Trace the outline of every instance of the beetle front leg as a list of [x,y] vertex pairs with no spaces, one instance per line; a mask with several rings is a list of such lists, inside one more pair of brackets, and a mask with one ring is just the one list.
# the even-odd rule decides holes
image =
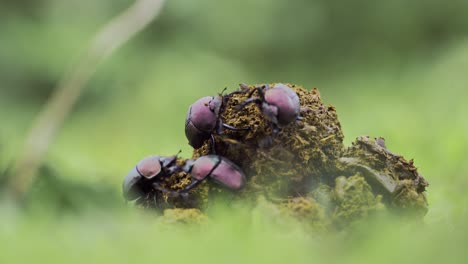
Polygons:
[[[259,87],[260,86],[255,86],[253,90],[251,91],[250,92],[247,96],[247,98],[253,97],[252,96],[255,91],[257,91],[259,95],[261,100],[264,100],[264,92],[263,90],[268,87],[269,87],[267,83],[266,85],[263,85]],[[247,88],[248,90],[248,87]]]
[[244,128],[237,128],[232,126],[225,123],[222,123],[222,127],[223,127],[230,130],[237,131],[245,131],[250,130],[250,127]]
[[234,108],[239,111],[240,110],[244,108],[246,106],[251,103],[255,103],[259,106],[261,106],[262,102],[263,101],[259,98],[250,98],[246,100]]
[[202,181],[198,180],[194,180],[192,177],[192,182],[188,185],[184,187],[185,188],[181,190],[180,193],[184,193],[188,194],[189,191],[199,185]]
[[239,128],[229,125],[225,123],[224,122],[222,118],[220,117],[218,120],[217,125],[216,132],[218,135],[222,135],[223,133],[223,128],[225,128],[234,131],[246,131],[250,130],[250,127],[243,128]]
[[176,165],[172,165],[174,166],[167,167],[165,170],[165,171],[167,175],[171,175],[181,170],[180,166]]

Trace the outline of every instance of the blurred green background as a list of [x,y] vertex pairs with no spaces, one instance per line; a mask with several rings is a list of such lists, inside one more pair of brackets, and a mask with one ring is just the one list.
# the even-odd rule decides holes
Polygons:
[[[169,0],[158,18],[99,67],[48,153],[42,174],[31,195],[31,208],[26,215],[7,203],[0,207],[0,263],[21,263],[36,259],[57,263],[161,261],[178,262],[241,262],[309,263],[313,261],[342,262],[463,262],[468,240],[468,187],[466,154],[468,149],[468,34],[468,0],[352,1],[299,0],[282,1],[260,0],[221,1],[209,0]],[[422,227],[408,226],[394,219],[359,228],[353,239],[336,236],[318,239],[307,237],[299,231],[281,232],[267,221],[259,227],[227,214],[211,227],[201,231],[168,229],[153,222],[154,216],[126,209],[120,199],[120,186],[124,175],[142,157],[152,154],[171,155],[182,149],[182,156],[188,158],[191,154],[183,129],[186,110],[191,103],[203,96],[216,94],[226,87],[233,91],[241,83],[288,82],[319,89],[324,100],[337,108],[347,145],[359,135],[384,136],[390,150],[414,161],[431,185],[428,189],[429,212]],[[76,1],[66,0],[0,0],[0,168],[6,168],[18,153],[28,129],[62,75],[103,25],[134,2],[127,0]]]

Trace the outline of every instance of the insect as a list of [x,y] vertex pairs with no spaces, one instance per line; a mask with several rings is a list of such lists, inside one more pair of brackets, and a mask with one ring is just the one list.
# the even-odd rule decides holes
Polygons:
[[[212,179],[227,188],[234,190],[240,190],[245,184],[246,178],[244,173],[241,168],[227,158],[217,155],[206,155],[195,160],[187,159],[181,167],[176,164],[177,156],[163,157],[165,156],[149,156],[140,161],[127,175],[124,179],[123,186],[123,195],[126,200],[130,201],[137,200],[154,190],[158,190],[162,192],[167,193],[174,197],[180,196],[187,197],[189,191],[206,179]],[[190,174],[192,178],[192,182],[183,189],[176,191],[165,188],[160,185],[162,179],[170,176],[179,171],[184,171]]]
[[211,138],[213,154],[215,151],[215,140],[213,134],[222,134],[222,129],[224,128],[232,130],[249,130],[249,128],[237,128],[224,123],[220,115],[220,112],[226,99],[229,98],[229,95],[223,97],[222,93],[227,89],[225,88],[221,93],[214,97],[210,96],[202,97],[190,106],[188,110],[185,122],[185,133],[190,145],[196,149],[200,148],[206,140]]
[[153,188],[165,192],[169,193],[174,196],[180,195],[185,196],[189,191],[197,186],[205,180],[210,179],[231,190],[239,190],[243,188],[246,181],[246,177],[242,169],[230,160],[224,157],[217,155],[204,155],[195,160],[186,160],[183,166],[179,167],[182,170],[190,174],[192,178],[192,182],[180,191],[173,191],[161,188],[157,182],[153,183]]
[[150,156],[143,159],[130,171],[124,179],[122,187],[124,198],[129,201],[136,200],[148,193],[152,190],[152,183],[160,181],[164,177],[168,177],[178,170],[176,163],[177,155],[173,156]]
[[[279,132],[279,128],[283,127],[297,120],[301,120],[300,113],[300,103],[299,98],[295,91],[286,85],[281,83],[278,83],[271,87],[267,84],[255,87],[248,95],[248,99],[243,102],[236,107],[237,110],[241,110],[250,103],[254,103],[259,107],[266,119],[270,121],[272,126],[273,135],[275,135]],[[272,139],[269,137],[262,141],[261,144],[267,146],[272,144]],[[259,97],[250,98],[256,90],[258,93]],[[249,87],[241,83],[241,88],[245,91]]]
[[[256,103],[264,115],[269,120],[277,127],[283,127],[301,118],[300,115],[300,103],[299,98],[295,91],[286,85],[281,83],[277,83],[271,89],[268,84],[258,87],[251,91],[248,96],[249,98],[237,107],[239,110],[251,103]],[[259,94],[259,98],[250,98],[256,90]]]

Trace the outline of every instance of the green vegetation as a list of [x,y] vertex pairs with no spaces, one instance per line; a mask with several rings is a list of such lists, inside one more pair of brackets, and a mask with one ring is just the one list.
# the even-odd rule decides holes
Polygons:
[[[363,0],[345,4],[329,1],[296,1],[292,4],[269,1],[237,1],[235,7],[231,1],[168,1],[160,18],[101,66],[87,87],[84,95],[51,148],[40,176],[23,207],[19,207],[6,200],[0,201],[0,263],[30,263],[34,261],[56,263],[114,263],[147,262],[189,263],[194,262],[215,263],[267,262],[276,263],[347,262],[404,263],[463,263],[467,255],[465,248],[468,241],[468,197],[466,193],[468,169],[465,155],[468,148],[467,90],[468,46],[467,1],[394,1],[387,3]],[[280,220],[267,202],[259,204],[251,214],[240,209],[234,214],[224,208],[210,208],[210,219],[200,218],[196,226],[167,225],[167,222],[181,222],[173,211],[158,221],[155,213],[142,211],[126,206],[120,198],[121,181],[129,169],[141,158],[150,154],[173,155],[181,148],[184,159],[192,155],[184,135],[184,119],[188,106],[201,96],[217,94],[226,86],[232,91],[240,83],[286,82],[319,88],[324,101],[333,104],[338,112],[346,147],[360,135],[385,138],[388,149],[413,161],[418,170],[428,181],[428,210],[423,222],[413,222],[401,217],[377,213],[367,222],[357,224],[346,231],[308,236],[309,229],[318,230],[324,227],[298,225],[296,218]],[[29,0],[25,1],[0,1],[0,167],[5,170],[17,153],[28,127],[65,69],[101,25],[129,5],[129,1],[91,1]],[[317,210],[312,200],[301,200],[291,205],[299,215]],[[328,190],[324,187],[314,197],[316,201],[326,201]],[[277,214],[286,214],[279,208]]]

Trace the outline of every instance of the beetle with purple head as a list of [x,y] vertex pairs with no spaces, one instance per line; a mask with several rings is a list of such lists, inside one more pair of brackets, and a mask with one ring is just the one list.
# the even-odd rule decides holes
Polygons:
[[239,190],[244,187],[246,180],[246,176],[240,167],[227,158],[217,155],[204,155],[195,160],[186,160],[184,165],[180,167],[180,169],[190,174],[192,178],[192,182],[181,190],[177,191],[168,190],[160,187],[158,183],[153,183],[153,188],[165,192],[169,193],[173,196],[177,196],[179,195],[186,196],[189,191],[205,180],[210,179],[231,190]]
[[214,97],[208,96],[201,98],[191,105],[188,110],[185,122],[185,133],[190,145],[196,149],[200,148],[206,140],[211,138],[212,144],[212,151],[215,152],[215,142],[213,133],[220,134],[222,133],[222,129],[225,128],[232,130],[247,130],[250,128],[236,128],[224,123],[220,115],[221,110],[229,95],[223,97],[222,93],[226,90],[226,87],[221,94]]
[[122,187],[124,198],[129,201],[136,200],[148,193],[152,191],[152,184],[159,181],[164,177],[168,177],[178,170],[176,163],[177,155],[175,156],[149,156],[140,161],[127,175],[124,179]]
[[[237,107],[239,110],[251,103],[256,103],[257,105],[268,120],[271,121],[274,126],[279,127],[283,127],[297,120],[301,120],[300,113],[300,103],[299,98],[295,91],[285,84],[279,83],[270,88],[268,84],[262,86],[258,86],[253,89],[248,96],[249,98]],[[256,90],[258,92],[259,98],[250,98]]]

